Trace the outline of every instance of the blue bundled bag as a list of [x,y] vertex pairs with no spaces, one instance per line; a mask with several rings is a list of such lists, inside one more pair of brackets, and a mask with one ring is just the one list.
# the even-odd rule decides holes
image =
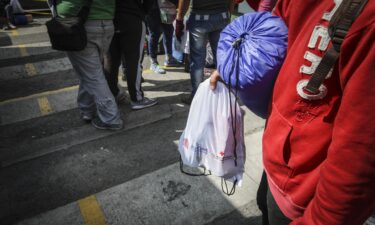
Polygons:
[[236,89],[243,103],[252,111],[259,116],[266,118],[268,111],[268,107],[275,79],[286,55],[287,48],[288,30],[285,24],[280,17],[274,16],[268,12],[256,12],[246,14],[238,18],[228,25],[221,33],[217,51],[217,67],[223,81],[231,88]]

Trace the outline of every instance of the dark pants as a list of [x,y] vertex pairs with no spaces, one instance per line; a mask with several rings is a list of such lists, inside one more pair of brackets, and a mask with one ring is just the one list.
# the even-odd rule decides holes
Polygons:
[[141,88],[142,62],[143,50],[145,34],[145,25],[143,20],[137,16],[129,15],[124,15],[116,19],[121,20],[121,30],[116,29],[116,30],[109,49],[109,52],[106,57],[105,68],[105,73],[108,84],[114,96],[115,96],[119,93],[118,82],[119,67],[123,58],[126,63],[126,72],[128,89],[131,100],[135,102],[143,99],[143,92]]
[[10,3],[10,0],[0,0],[0,17],[7,17],[6,7],[8,7]]
[[287,225],[292,221],[284,215],[279,208],[273,197],[271,192],[270,192],[267,180],[267,177],[265,172],[263,172],[263,173],[257,194],[257,203],[259,208],[262,213],[262,225]]
[[165,24],[161,22],[160,13],[159,9],[153,9],[147,17],[147,22],[149,34],[148,45],[150,57],[154,59],[157,57],[157,49],[159,38],[162,32],[163,32],[163,43],[165,52],[169,55],[172,55],[172,40],[174,29],[172,24]]

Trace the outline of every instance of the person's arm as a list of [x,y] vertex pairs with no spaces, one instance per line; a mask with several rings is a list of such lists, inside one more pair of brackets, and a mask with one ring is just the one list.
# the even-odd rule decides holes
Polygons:
[[257,11],[262,12],[262,11],[266,11],[271,12],[273,9],[277,1],[278,0],[261,0]]
[[320,176],[314,197],[309,204],[301,218],[297,218],[290,224],[297,225],[313,224],[318,225],[326,225],[361,224],[374,212],[375,208],[375,86],[375,46],[374,42],[375,30],[375,25],[373,24],[356,33],[345,38],[339,59],[340,83],[343,90],[340,106],[334,121],[332,140],[327,152],[327,157],[320,170]]
[[218,70],[216,70],[213,72],[212,73],[210,77],[210,86],[211,90],[215,90],[217,85],[217,82],[221,79]]
[[175,23],[175,33],[177,40],[181,42],[181,39],[183,35],[184,31],[184,17],[187,11],[190,4],[190,0],[179,0],[178,8]]
[[234,13],[235,6],[236,2],[236,0],[230,0],[229,7],[229,13],[232,14]]
[[188,9],[190,4],[190,0],[179,0],[178,9],[176,20],[181,21],[183,21],[185,15]]

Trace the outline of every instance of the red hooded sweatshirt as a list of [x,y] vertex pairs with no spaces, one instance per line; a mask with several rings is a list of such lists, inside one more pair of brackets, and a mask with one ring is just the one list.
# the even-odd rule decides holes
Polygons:
[[364,9],[351,27],[341,47],[340,56],[331,75],[324,82],[328,94],[321,100],[305,100],[297,92],[304,80],[308,80],[324,54],[331,45],[327,29],[331,17],[342,0],[280,0],[276,6],[274,13],[284,19],[289,29],[288,53],[275,84],[271,109],[263,137],[263,159],[271,191],[282,212],[293,220],[292,225],[361,225],[375,210],[375,42],[375,0],[369,0]]

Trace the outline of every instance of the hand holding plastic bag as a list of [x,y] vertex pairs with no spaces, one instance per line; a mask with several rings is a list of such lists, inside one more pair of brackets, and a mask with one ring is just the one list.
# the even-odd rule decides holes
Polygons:
[[175,50],[188,54],[189,54],[190,50],[189,45],[189,32],[186,28],[187,17],[185,16],[183,22],[182,20],[178,20],[176,19],[173,24],[175,29],[174,36],[175,40],[174,42],[174,46]]
[[179,150],[183,164],[192,167],[202,167],[211,171],[214,175],[222,177],[227,180],[231,179],[236,180],[238,185],[241,185],[242,176],[244,171],[245,155],[245,150],[243,130],[243,118],[241,110],[239,106],[236,102],[234,96],[223,83],[218,83],[214,92],[210,88],[210,80],[208,79],[199,86],[191,105],[186,127],[180,138],[179,145]]

